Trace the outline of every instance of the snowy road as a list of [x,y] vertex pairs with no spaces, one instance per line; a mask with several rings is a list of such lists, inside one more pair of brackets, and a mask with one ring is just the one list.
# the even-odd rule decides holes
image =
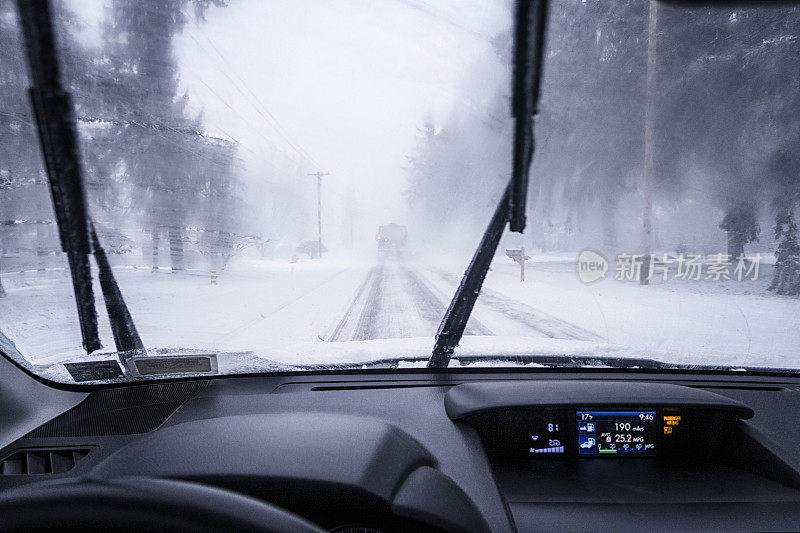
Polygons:
[[[395,260],[387,260],[378,263],[367,272],[351,302],[331,333],[325,340],[333,342],[337,341],[431,337],[435,334],[451,298],[460,280],[459,276],[450,272]],[[530,337],[591,341],[603,341],[602,337],[591,331],[543,312],[485,287],[476,305],[475,313],[467,325],[465,335],[491,336],[496,333],[481,320],[496,324],[503,334],[523,334]]]
[[[464,258],[414,256],[407,262],[361,254],[294,263],[250,257],[234,260],[213,286],[207,271],[199,270],[175,273],[118,265],[114,271],[144,344],[150,349],[199,350],[221,353],[251,353],[253,357],[285,364],[333,364],[393,354],[423,356],[430,352],[437,329],[464,271]],[[773,296],[765,290],[769,278],[750,283],[654,283],[646,288],[609,279],[590,285],[580,283],[569,260],[532,263],[526,282],[520,283],[517,265],[499,258],[493,264],[466,329],[461,348],[472,353],[574,353],[642,357],[682,363],[799,367],[796,345],[800,344],[800,329],[787,327],[800,312],[800,300]],[[32,364],[48,365],[84,356],[70,279],[65,270],[2,273],[8,297],[0,299],[0,328]],[[99,290],[95,293],[103,349],[96,356],[113,351],[114,343]]]
[[[288,363],[296,362],[292,356],[286,361],[284,348],[303,343],[362,341],[385,339],[433,339],[461,276],[423,263],[377,258],[372,260],[283,263],[258,260],[244,261],[230,267],[213,286],[205,271],[159,272],[122,266],[115,268],[116,276],[146,347],[211,350],[222,352],[252,352]],[[9,295],[0,301],[1,330],[16,343],[21,352],[37,364],[47,364],[83,354],[71,286],[66,270],[7,274],[2,276]],[[590,331],[536,309],[486,287],[465,330],[465,336],[520,336],[531,338],[594,341],[603,340]],[[99,290],[96,294],[102,343],[108,350],[114,346]]]
[[[434,335],[444,314],[447,305],[443,299],[438,296],[416,269],[401,261],[388,260],[380,262],[369,270],[344,314],[327,340],[336,341],[421,337]],[[464,333],[470,335],[492,335],[491,331],[477,320],[472,320]]]

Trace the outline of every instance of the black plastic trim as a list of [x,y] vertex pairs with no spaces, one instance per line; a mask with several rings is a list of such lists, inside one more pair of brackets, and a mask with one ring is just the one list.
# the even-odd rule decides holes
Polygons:
[[522,407],[561,407],[580,406],[584,407],[603,406],[636,407],[643,403],[658,407],[698,408],[732,412],[742,419],[748,419],[754,416],[753,409],[733,399],[702,389],[666,383],[629,382],[621,381],[554,380],[534,383],[524,382],[466,383],[452,388],[445,395],[445,409],[451,420],[460,420],[473,415]]

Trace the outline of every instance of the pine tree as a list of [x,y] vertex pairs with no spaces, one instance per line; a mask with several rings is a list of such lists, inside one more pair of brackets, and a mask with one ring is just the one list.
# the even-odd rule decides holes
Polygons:
[[758,242],[760,227],[756,219],[753,205],[749,204],[738,204],[728,209],[724,218],[719,227],[728,233],[728,253],[731,261],[735,261],[744,255],[744,246],[753,242]]
[[[0,254],[9,249],[22,252],[42,254],[45,248],[46,226],[52,226],[52,216],[49,193],[40,154],[36,129],[27,95],[28,79],[25,65],[21,31],[17,25],[10,23],[16,19],[14,2],[10,0],[0,0],[0,93]],[[6,294],[0,281],[0,297]],[[57,243],[52,242],[53,249],[57,249]],[[32,234],[36,242],[30,243]]]
[[779,242],[775,255],[776,259],[773,278],[769,290],[781,295],[800,295],[800,244],[798,244],[797,225],[794,219],[794,211],[790,202],[784,198],[776,202],[776,214],[775,237]]
[[794,213],[800,193],[800,176],[797,166],[800,160],[795,150],[791,148],[791,138],[787,137],[783,140],[789,144],[779,149],[772,156],[768,166],[768,171],[779,192],[773,202],[773,206],[776,218],[774,234],[778,244],[775,254],[776,258],[773,277],[769,290],[782,295],[795,295],[800,294],[800,247],[797,240],[797,225],[794,218]]
[[188,21],[184,8],[193,4],[196,18],[201,21],[209,5],[224,6],[226,2],[218,0],[112,0],[110,13],[104,28],[105,54],[98,74],[98,86],[102,95],[99,111],[106,125],[105,138],[98,143],[102,149],[96,163],[106,169],[121,169],[131,191],[134,206],[142,215],[142,225],[153,237],[153,267],[157,269],[157,250],[161,235],[167,236],[173,272],[185,269],[184,245],[187,238],[185,232],[192,205],[198,202],[202,181],[194,175],[198,160],[208,161],[205,144],[199,139],[202,135],[202,121],[200,116],[190,116],[187,111],[188,95],[178,95],[179,70],[174,51],[174,39]]
[[197,224],[201,229],[197,244],[199,250],[209,258],[210,270],[218,273],[225,269],[227,262],[235,252],[235,247],[240,244],[241,230],[237,215],[240,211],[242,200],[239,187],[236,147],[234,143],[207,138],[203,143],[205,147],[204,153],[210,157],[209,161],[198,162],[195,175],[201,184]]

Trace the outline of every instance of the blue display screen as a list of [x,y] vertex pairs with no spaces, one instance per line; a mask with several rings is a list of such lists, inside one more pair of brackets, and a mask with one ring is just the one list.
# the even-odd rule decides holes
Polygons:
[[655,455],[656,447],[657,424],[656,413],[652,408],[643,410],[609,411],[577,410],[577,448],[579,456],[597,456],[601,455],[616,456],[642,456]]

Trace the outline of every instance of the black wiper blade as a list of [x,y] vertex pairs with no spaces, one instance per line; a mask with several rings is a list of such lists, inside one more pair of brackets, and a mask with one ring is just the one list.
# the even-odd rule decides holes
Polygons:
[[538,108],[542,71],[542,59],[547,8],[546,0],[518,0],[516,10],[514,73],[512,87],[512,111],[515,121],[513,170],[510,182],[503,195],[438,329],[433,350],[428,363],[428,368],[447,367],[456,346],[460,341],[507,222],[512,231],[522,232],[525,226],[525,208],[528,184],[529,169],[534,151],[533,118]]
[[509,217],[508,205],[510,192],[508,187],[501,199],[474,255],[462,279],[438,329],[432,354],[428,362],[428,368],[438,368],[447,366],[453,353],[463,334],[490,265],[496,251]]
[[89,257],[93,252],[98,263],[101,286],[118,352],[143,350],[143,345],[125,304],[103,250],[98,240],[88,213],[82,178],[75,122],[70,94],[62,88],[54,38],[51,7],[48,0],[18,0],[17,5],[24,35],[31,82],[29,93],[35,117],[59,230],[61,245],[68,259],[81,329],[83,347],[88,354],[103,347],[99,337]]
[[99,279],[113,336],[115,341],[115,345],[121,359],[125,360],[136,354],[144,354],[144,346],[142,342],[115,278],[109,262],[97,236],[93,222],[90,228],[90,233],[93,250],[99,273]]
[[533,120],[538,111],[542,71],[547,9],[546,0],[518,0],[515,27],[515,42],[512,105],[512,115],[515,119],[514,146],[511,193],[509,200],[509,226],[511,231],[522,233],[526,224],[526,204],[530,169],[534,148]]
[[18,0],[18,7],[25,39],[32,86],[29,92],[40,138],[41,147],[49,181],[62,249],[67,254],[79,318],[84,349],[89,353],[102,347],[99,338],[89,259],[91,250],[83,189],[78,165],[77,144],[74,131],[69,122],[71,106],[69,95],[60,87],[59,67],[55,52],[49,2]]

